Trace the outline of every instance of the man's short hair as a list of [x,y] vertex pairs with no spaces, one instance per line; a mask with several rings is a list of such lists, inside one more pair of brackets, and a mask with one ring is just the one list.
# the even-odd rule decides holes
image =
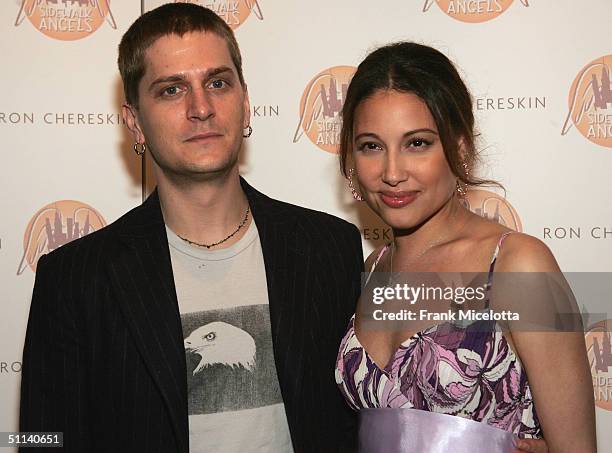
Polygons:
[[226,42],[233,63],[236,68],[241,85],[244,86],[244,80],[242,70],[242,60],[239,48],[233,32],[226,22],[209,9],[195,4],[185,3],[171,3],[163,5],[144,14],[134,22],[123,36],[119,46],[118,64],[123,84],[124,92],[127,103],[138,107],[138,86],[145,73],[145,52],[156,40],[164,36],[173,35],[181,36],[190,32],[208,32],[216,34]]

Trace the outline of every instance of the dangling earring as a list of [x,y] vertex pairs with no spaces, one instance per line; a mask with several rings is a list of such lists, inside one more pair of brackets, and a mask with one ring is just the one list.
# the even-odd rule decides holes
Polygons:
[[[468,188],[468,186],[461,183],[459,177],[456,181],[456,190],[459,195],[461,198],[465,198],[467,194]],[[461,163],[466,177],[469,176],[469,168],[468,164],[464,161]]]
[[456,190],[458,194],[461,198],[465,198],[465,197],[467,194],[467,186],[462,185],[459,179],[457,179],[456,184]]
[[354,177],[355,169],[350,167],[348,177],[348,182],[349,188],[354,199],[358,201],[362,201],[364,200],[361,194],[358,193],[354,186],[353,175]]
[[146,150],[146,145],[147,144],[143,143],[136,142],[133,148],[135,153],[140,156],[144,154]]
[[243,132],[243,137],[246,138],[250,137],[253,131],[253,130],[251,126],[252,125],[248,125],[246,129],[246,132]]

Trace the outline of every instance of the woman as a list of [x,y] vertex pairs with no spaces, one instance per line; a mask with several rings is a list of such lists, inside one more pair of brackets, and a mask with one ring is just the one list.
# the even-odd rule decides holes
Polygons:
[[[405,324],[399,329],[371,329],[365,291],[340,347],[335,378],[350,406],[357,410],[383,408],[413,408],[409,411],[364,411],[360,431],[361,446],[375,452],[379,446],[386,451],[475,451],[479,443],[488,452],[512,451],[506,432],[524,439],[545,437],[551,452],[596,452],[594,402],[583,334],[579,332],[541,332],[519,328],[511,321],[493,321],[493,328],[486,330],[424,320]],[[504,273],[560,273],[553,255],[542,242],[471,213],[461,202],[468,188],[490,182],[473,176],[477,159],[471,96],[450,60],[434,49],[413,43],[396,43],[375,50],[359,66],[349,86],[343,109],[343,128],[341,134],[341,167],[355,198],[364,201],[393,231],[393,242],[375,250],[365,262],[374,275],[383,272],[418,272],[483,273],[488,279],[486,305]],[[519,312],[522,307],[509,290],[503,306]],[[372,433],[385,433],[390,437],[375,437]]]

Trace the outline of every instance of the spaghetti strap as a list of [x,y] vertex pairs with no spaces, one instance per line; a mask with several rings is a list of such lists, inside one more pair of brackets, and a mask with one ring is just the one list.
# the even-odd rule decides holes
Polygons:
[[387,243],[381,250],[378,254],[374,262],[371,267],[369,273],[373,272],[382,257],[387,250],[390,246],[390,243]]
[[390,247],[391,243],[387,243],[381,250],[376,257],[376,258],[369,271],[365,282],[364,287],[366,286],[373,272],[384,254],[388,249]]
[[489,271],[489,275],[493,273],[497,258],[501,247],[506,237],[513,233],[512,231],[504,233],[503,233],[498,242],[490,263]]
[[[506,237],[514,232],[510,231],[502,234],[497,244],[493,255],[491,260],[489,269],[487,277],[487,282],[485,290],[488,294],[492,286],[495,265],[501,247]],[[485,308],[489,309],[490,297],[487,297],[486,300]]]

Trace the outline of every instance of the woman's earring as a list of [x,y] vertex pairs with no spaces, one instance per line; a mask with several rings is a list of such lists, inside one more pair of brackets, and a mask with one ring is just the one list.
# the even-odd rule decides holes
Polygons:
[[354,199],[358,201],[362,201],[364,200],[361,194],[358,193],[354,186],[354,184],[353,177],[355,173],[355,169],[354,168],[350,168],[348,174],[348,182],[349,188]]
[[143,143],[136,142],[133,148],[135,153],[140,156],[144,154],[146,150],[146,145],[147,144]]
[[465,198],[465,197],[467,194],[467,186],[463,185],[460,181],[461,180],[457,179],[456,184],[456,190],[458,194],[461,198]]
[[246,132],[243,132],[243,137],[246,138],[250,137],[253,131],[253,130],[251,126],[252,125],[248,125],[246,129]]
[[[460,197],[463,198],[467,195],[468,187],[467,185],[463,184],[459,178],[458,178],[456,182],[456,190]],[[468,165],[464,160],[461,164],[464,170],[465,176],[469,176],[469,167]]]

